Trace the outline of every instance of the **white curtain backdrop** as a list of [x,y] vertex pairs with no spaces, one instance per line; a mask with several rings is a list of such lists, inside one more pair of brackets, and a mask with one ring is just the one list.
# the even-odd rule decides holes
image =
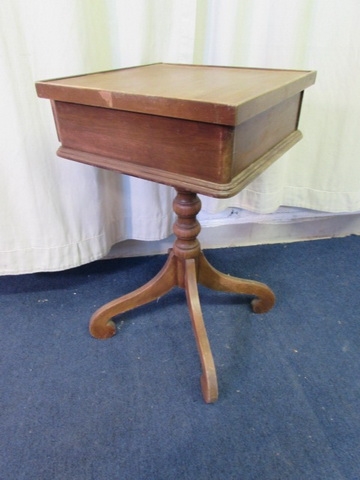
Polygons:
[[352,212],[360,210],[360,168],[358,160],[360,148],[360,30],[358,26],[360,5],[357,0],[167,0],[0,0],[0,275],[65,269],[103,257],[115,243],[127,239],[158,240],[171,234],[173,218],[171,205],[173,193],[170,188],[61,159],[55,155],[58,144],[49,102],[37,98],[34,86],[35,81],[154,62],[170,62],[318,70],[317,84],[306,91],[300,127],[304,134],[303,140],[237,196],[222,201],[202,196],[203,208],[209,212],[218,212],[229,206],[270,214],[282,205],[301,207],[330,212]]

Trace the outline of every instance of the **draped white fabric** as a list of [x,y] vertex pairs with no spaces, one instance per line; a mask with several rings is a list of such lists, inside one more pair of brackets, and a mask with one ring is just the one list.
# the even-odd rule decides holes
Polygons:
[[358,83],[360,71],[360,30],[358,26],[360,3],[355,0],[222,0],[23,0],[0,0],[0,78],[1,98],[0,161],[0,274],[7,274],[64,269],[100,258],[117,242],[127,239],[156,240],[171,234],[173,217],[171,205],[173,193],[171,188],[60,159],[55,154],[58,144],[49,102],[36,97],[34,81],[154,62],[170,62],[318,70],[317,84],[306,91],[300,126],[304,134],[303,140],[237,196],[222,201],[202,196],[203,208],[210,212],[217,212],[231,205],[261,213],[272,213],[282,204],[332,212],[352,212],[360,210],[360,169],[358,165],[360,109],[360,89]]

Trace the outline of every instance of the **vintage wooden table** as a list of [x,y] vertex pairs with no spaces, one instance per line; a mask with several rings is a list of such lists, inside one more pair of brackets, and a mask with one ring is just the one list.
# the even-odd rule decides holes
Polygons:
[[275,300],[273,292],[263,283],[231,277],[214,269],[206,260],[197,238],[201,228],[196,217],[201,207],[198,193],[224,199],[236,194],[298,141],[302,138],[298,127],[303,91],[315,82],[315,72],[168,64],[153,64],[143,66],[40,82],[36,84],[38,96],[50,99],[61,145],[57,153],[62,157],[172,186],[178,191],[173,206],[177,219],[173,227],[176,239],[163,268],[151,281],[136,290],[110,302],[96,311],[90,321],[90,333],[97,338],[109,338],[117,332],[113,318],[119,314],[156,299],[176,286],[184,288],[202,367],[201,383],[203,396],[207,403],[217,401],[218,393],[216,371],[202,315],[198,292],[198,283],[216,290],[245,294],[254,297],[251,303],[254,312],[263,313],[272,308]]

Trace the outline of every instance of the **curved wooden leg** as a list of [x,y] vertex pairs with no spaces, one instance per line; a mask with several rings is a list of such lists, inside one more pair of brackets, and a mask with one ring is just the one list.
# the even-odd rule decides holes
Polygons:
[[212,403],[216,401],[218,397],[218,387],[215,366],[206,330],[204,323],[199,299],[197,283],[196,264],[194,259],[187,259],[185,262],[185,288],[188,306],[190,313],[192,323],[202,367],[201,386],[204,399],[206,403]]
[[104,339],[113,336],[116,332],[116,327],[112,318],[117,315],[147,303],[160,297],[177,285],[177,259],[171,251],[168,258],[162,270],[151,280],[141,287],[132,292],[110,302],[99,308],[91,317],[89,328],[91,335],[99,339]]
[[234,293],[252,295],[256,297],[251,303],[253,311],[256,313],[264,313],[270,310],[275,305],[275,296],[271,289],[266,285],[259,282],[230,276],[220,272],[210,264],[202,253],[201,253],[198,260],[198,281],[204,286],[215,290]]

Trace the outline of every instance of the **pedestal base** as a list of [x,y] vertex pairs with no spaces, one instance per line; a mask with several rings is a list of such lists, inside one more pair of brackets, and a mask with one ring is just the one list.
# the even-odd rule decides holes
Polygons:
[[200,226],[196,218],[201,206],[200,200],[195,193],[179,190],[174,202],[174,210],[178,217],[173,228],[177,238],[165,264],[161,271],[150,281],[138,289],[106,304],[97,310],[93,315],[90,321],[90,333],[97,338],[109,338],[117,332],[113,317],[159,298],[176,286],[184,288],[202,368],[201,384],[204,401],[211,404],[218,399],[218,391],[216,371],[206,330],[203,319],[198,292],[198,283],[215,290],[255,296],[251,303],[254,313],[264,313],[271,309],[275,301],[275,297],[271,289],[264,284],[259,282],[237,278],[221,273],[210,265],[201,251],[197,236],[200,231]]

